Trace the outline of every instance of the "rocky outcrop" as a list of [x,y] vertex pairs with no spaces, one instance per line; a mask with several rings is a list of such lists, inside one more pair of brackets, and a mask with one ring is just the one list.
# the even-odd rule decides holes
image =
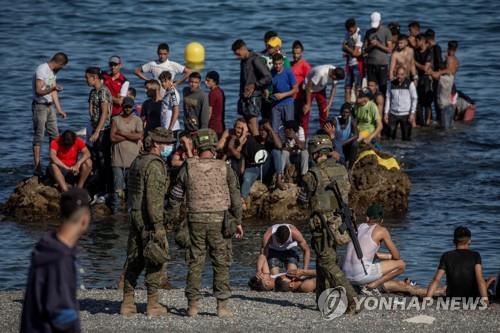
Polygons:
[[[354,165],[351,175],[351,190],[349,198],[350,205],[358,215],[363,215],[369,205],[374,202],[382,203],[388,216],[397,216],[406,212],[408,207],[408,199],[411,187],[411,183],[408,176],[401,170],[393,169],[389,170],[378,164],[376,155],[368,155]],[[35,219],[57,219],[59,212],[59,191],[53,187],[40,182],[37,177],[31,177],[19,184],[9,199],[3,207],[3,215],[19,221],[27,221]],[[259,218],[272,221],[303,220],[307,218],[310,213],[306,210],[301,208],[296,204],[299,191],[298,186],[292,183],[286,183],[286,190],[269,190],[267,186],[258,181],[252,187],[250,195],[246,202],[247,208],[244,212],[244,218]],[[93,207],[93,216],[98,219],[108,216],[110,212],[106,205],[102,204]],[[387,154],[377,152],[379,156],[386,158]]]
[[[7,218],[11,218],[17,221],[31,221],[36,219],[55,220],[59,218],[59,208],[60,192],[54,187],[49,184],[45,184],[37,177],[34,176],[19,183],[13,193],[8,200],[2,207],[2,212]],[[107,206],[103,204],[98,204],[93,207],[93,216],[98,219],[108,216],[112,213]]]

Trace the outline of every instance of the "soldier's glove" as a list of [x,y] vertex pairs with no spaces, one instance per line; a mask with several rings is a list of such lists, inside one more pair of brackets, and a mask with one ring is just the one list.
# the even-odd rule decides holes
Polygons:
[[159,241],[162,242],[166,241],[166,231],[163,225],[156,225],[155,228],[154,239]]

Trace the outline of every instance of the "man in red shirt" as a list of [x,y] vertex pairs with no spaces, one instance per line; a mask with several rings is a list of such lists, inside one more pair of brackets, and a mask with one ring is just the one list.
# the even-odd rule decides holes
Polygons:
[[127,96],[128,89],[129,87],[129,83],[125,77],[121,72],[122,65],[120,56],[110,56],[109,61],[110,73],[103,73],[103,82],[110,92],[112,96],[112,116],[116,116],[122,112],[122,106],[123,98]]
[[209,96],[209,123],[208,127],[214,130],[220,138],[225,129],[224,119],[225,117],[225,95],[223,90],[219,86],[219,74],[215,71],[211,71],[207,73],[205,81],[206,86],[210,89]]
[[292,65],[291,69],[295,76],[296,80],[299,89],[294,97],[295,111],[295,119],[299,121],[299,123],[302,118],[303,112],[302,112],[305,101],[304,85],[304,81],[311,69],[311,66],[303,57],[304,48],[301,41],[297,40],[293,42],[292,47],[293,60],[291,64]]
[[[50,144],[50,167],[49,171],[59,186],[62,192],[68,191],[68,182],[73,182],[78,176],[77,185],[78,188],[82,188],[92,169],[91,155],[83,140],[77,137],[75,132],[67,130],[60,136],[55,138]],[[78,160],[79,154],[81,155]]]

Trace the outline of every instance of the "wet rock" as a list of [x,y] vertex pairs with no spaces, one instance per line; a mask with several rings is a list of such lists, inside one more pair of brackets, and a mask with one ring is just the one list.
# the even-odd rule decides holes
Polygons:
[[[60,192],[52,186],[43,182],[38,177],[34,176],[24,180],[18,184],[13,193],[8,200],[2,207],[2,212],[6,218],[11,218],[17,221],[31,221],[35,219],[57,220],[59,217],[59,208]],[[98,204],[92,207],[94,218],[99,219],[109,216],[111,213],[110,209],[104,204]]]

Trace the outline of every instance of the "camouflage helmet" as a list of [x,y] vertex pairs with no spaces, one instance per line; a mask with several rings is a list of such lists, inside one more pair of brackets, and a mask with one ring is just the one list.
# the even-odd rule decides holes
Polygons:
[[218,138],[216,132],[213,130],[209,128],[204,128],[206,129],[200,129],[192,136],[193,140],[194,146],[198,151],[202,151],[210,149],[215,149],[218,142]]
[[309,139],[308,146],[308,153],[311,155],[317,152],[325,150],[329,151],[329,152],[334,150],[332,142],[329,136],[327,135],[315,135]]
[[157,127],[148,133],[148,135],[152,141],[162,144],[171,144],[176,143],[176,139],[172,131],[161,127]]

